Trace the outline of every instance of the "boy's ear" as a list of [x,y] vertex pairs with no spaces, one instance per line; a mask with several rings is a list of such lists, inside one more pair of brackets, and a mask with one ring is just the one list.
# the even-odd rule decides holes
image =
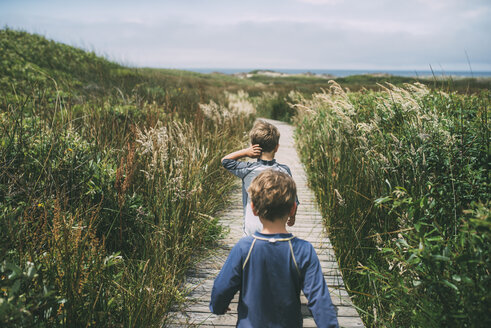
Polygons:
[[280,145],[278,143],[274,150],[275,154],[277,152]]
[[295,202],[291,209],[289,213],[289,217],[291,217],[295,216],[297,208],[297,203]]
[[254,207],[254,205],[251,201],[251,207],[254,215],[257,216],[258,216],[258,214]]

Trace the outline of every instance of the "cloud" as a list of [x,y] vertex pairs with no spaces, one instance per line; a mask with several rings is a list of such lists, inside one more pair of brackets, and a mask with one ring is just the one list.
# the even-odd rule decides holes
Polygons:
[[449,69],[467,69],[466,50],[474,69],[491,69],[491,40],[487,33],[491,28],[489,17],[491,6],[484,1],[435,0],[430,7],[420,0],[400,2],[386,0],[362,1],[283,0],[236,2],[222,0],[174,2],[150,2],[143,0],[136,7],[130,1],[116,5],[89,1],[89,5],[57,6],[50,2],[41,9],[11,5],[4,8],[0,2],[0,23],[44,34],[53,39],[75,45],[90,45],[90,49],[122,62],[138,66],[175,67],[320,68],[394,68],[419,69],[441,64]]
[[299,2],[304,3],[312,4],[317,5],[332,5],[344,2],[344,0],[298,0]]

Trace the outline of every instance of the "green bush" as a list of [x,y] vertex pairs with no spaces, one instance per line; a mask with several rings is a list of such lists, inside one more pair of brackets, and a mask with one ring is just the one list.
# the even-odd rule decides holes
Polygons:
[[[489,205],[472,203],[470,209],[463,212],[464,216],[459,219],[458,233],[449,237],[436,221],[426,223],[423,218],[416,222],[412,228],[400,232],[397,237],[381,243],[378,254],[368,259],[367,265],[359,268],[359,273],[368,277],[374,288],[378,290],[380,297],[377,298],[378,308],[389,314],[383,321],[386,326],[437,327],[488,327],[491,321],[488,315],[491,298],[488,291],[491,286],[491,279],[487,273],[491,267],[489,254],[491,250],[491,220],[489,214]],[[427,212],[432,204],[425,199],[414,200],[399,189],[392,197],[379,199],[376,203],[390,206],[390,210],[405,214],[414,212],[415,207]]]
[[43,326],[41,323],[44,317],[51,317],[51,313],[59,308],[64,301],[60,296],[54,293],[50,284],[39,272],[42,267],[31,262],[26,263],[22,268],[10,262],[4,261],[0,266],[0,284],[1,288],[0,307],[0,322],[2,326],[17,327],[26,327]]
[[[297,137],[302,158],[307,168],[310,180],[318,198],[349,289],[353,291],[354,302],[364,310],[364,320],[368,325],[400,327],[419,326],[426,320],[429,326],[459,326],[466,322],[483,323],[481,316],[487,307],[480,294],[462,290],[458,297],[450,285],[442,282],[440,278],[450,279],[455,273],[447,260],[430,263],[444,255],[456,263],[461,253],[473,254],[476,245],[468,243],[453,247],[456,241],[468,235],[470,217],[465,214],[473,202],[482,203],[485,210],[489,196],[489,177],[486,168],[489,150],[487,117],[489,105],[489,92],[471,96],[433,92],[421,84],[407,85],[402,88],[390,85],[379,92],[347,93],[334,83],[331,90],[306,99],[297,93]],[[486,264],[468,271],[478,289],[486,288],[489,283],[484,277]],[[425,259],[417,263],[417,269],[409,270],[406,264],[416,260],[407,248],[417,250],[421,243],[425,248]],[[482,236],[482,251],[487,255],[486,237]],[[392,239],[398,233],[407,245]],[[475,258],[467,264],[453,266],[467,272],[464,267],[473,262]],[[420,280],[422,287],[415,288],[413,283]],[[473,311],[468,304],[474,304]]]
[[[209,81],[199,77],[177,76],[166,71],[129,69],[83,51],[23,32],[0,30],[0,60],[8,65],[1,65],[0,96],[0,226],[0,325],[16,327],[145,327],[162,325],[171,306],[183,300],[180,288],[185,273],[195,257],[222,233],[217,221],[212,217],[233,185],[233,179],[222,170],[219,162],[223,154],[237,148],[255,117],[246,93],[225,94],[221,80]],[[220,120],[207,116],[200,105],[213,99]]]
[[257,109],[257,114],[261,117],[265,117],[290,123],[295,113],[293,109],[290,105],[288,95],[284,95],[282,96],[277,93],[271,93],[265,92],[259,97],[255,97],[255,105]]

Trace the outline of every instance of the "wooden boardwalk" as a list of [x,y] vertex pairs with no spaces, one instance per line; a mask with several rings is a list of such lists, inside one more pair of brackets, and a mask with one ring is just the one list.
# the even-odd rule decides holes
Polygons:
[[[307,178],[294,146],[293,127],[283,122],[267,120],[279,128],[281,134],[279,151],[276,155],[277,161],[290,167],[294,179],[297,185],[297,191],[300,203],[297,214],[295,225],[287,229],[296,236],[312,243],[315,248],[321,262],[323,273],[329,288],[332,300],[338,311],[338,319],[341,327],[363,327],[363,324],[345,289],[341,273],[338,267],[334,252],[329,240],[324,231],[321,215],[317,208],[314,195],[307,185]],[[237,313],[238,292],[232,302],[231,307],[232,311],[224,315],[219,316],[211,314],[208,307],[213,281],[226,259],[231,249],[242,236],[242,221],[243,213],[240,188],[238,188],[231,198],[230,204],[223,212],[219,213],[220,222],[230,229],[230,233],[220,243],[218,248],[200,262],[194,270],[190,273],[186,282],[186,287],[189,292],[186,302],[182,308],[173,313],[169,327],[236,327]],[[317,327],[306,305],[307,299],[302,295],[302,311],[304,315],[304,327]]]

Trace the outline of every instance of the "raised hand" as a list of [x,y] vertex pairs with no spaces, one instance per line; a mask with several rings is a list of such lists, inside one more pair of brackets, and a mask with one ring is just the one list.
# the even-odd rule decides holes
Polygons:
[[258,145],[260,144],[254,144],[256,145],[251,145],[250,147],[246,149],[246,156],[250,157],[251,158],[256,158],[260,157],[262,152],[262,148]]

